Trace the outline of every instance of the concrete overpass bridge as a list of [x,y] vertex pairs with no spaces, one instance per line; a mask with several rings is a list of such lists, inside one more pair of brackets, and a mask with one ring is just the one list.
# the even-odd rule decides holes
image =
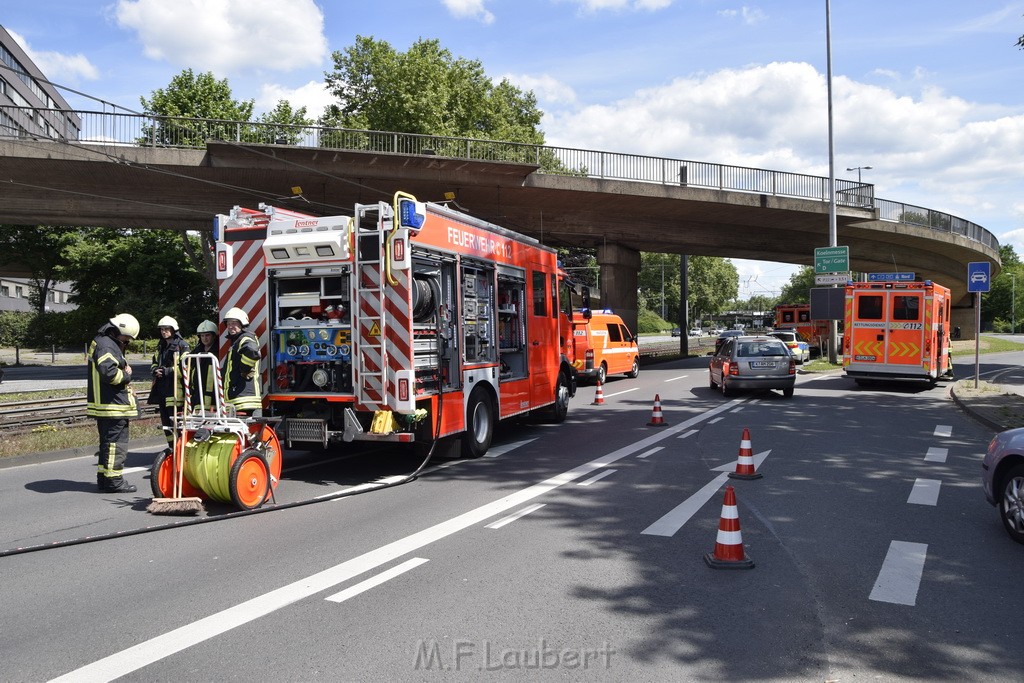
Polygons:
[[[639,251],[731,257],[812,265],[814,247],[828,246],[829,195],[828,178],[694,161],[564,148],[383,132],[275,126],[223,121],[181,119],[77,111],[84,124],[79,141],[0,137],[0,224],[131,227],[210,231],[213,216],[237,205],[254,207],[261,202],[322,215],[350,213],[354,203],[389,199],[398,188],[434,202],[453,192],[457,206],[476,216],[538,238],[547,244],[597,247],[603,299],[635,324]],[[924,208],[875,198],[873,185],[836,180],[838,244],[850,246],[851,269],[863,272],[902,270],[949,285],[957,302],[953,321],[966,333],[974,328],[965,281],[967,262],[988,260],[999,271],[999,244],[990,232],[968,221]],[[17,255],[8,255],[7,274],[17,274]]]

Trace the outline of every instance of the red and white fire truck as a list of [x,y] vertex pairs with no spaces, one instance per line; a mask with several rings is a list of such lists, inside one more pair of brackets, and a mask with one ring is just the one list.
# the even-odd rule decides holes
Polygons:
[[577,388],[571,359],[562,353],[570,323],[559,307],[561,279],[555,251],[533,239],[454,210],[398,192],[391,203],[355,204],[354,216],[314,217],[263,205],[257,211],[238,207],[216,219],[220,310],[238,307],[246,311],[264,352],[265,414],[283,418],[276,429],[283,441],[327,445],[363,440],[430,443],[443,437],[460,436],[463,456],[480,457],[489,447],[496,421],[531,412],[560,423]]

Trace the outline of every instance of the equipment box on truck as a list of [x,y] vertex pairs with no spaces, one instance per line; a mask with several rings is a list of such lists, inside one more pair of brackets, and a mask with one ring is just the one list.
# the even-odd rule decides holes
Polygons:
[[936,382],[941,377],[952,378],[949,333],[949,319],[951,307],[950,292],[948,288],[930,281],[902,283],[849,283],[845,289],[845,329],[843,341],[843,363],[846,374],[861,384],[873,380]]

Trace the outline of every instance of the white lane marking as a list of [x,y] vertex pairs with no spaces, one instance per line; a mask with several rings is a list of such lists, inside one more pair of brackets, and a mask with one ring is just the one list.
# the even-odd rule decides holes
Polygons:
[[916,598],[919,588],[927,553],[927,544],[898,541],[893,540],[891,543],[869,598],[872,600],[912,606],[916,604]]
[[[761,465],[770,453],[771,449],[753,455],[755,470],[760,468]],[[721,471],[730,472],[735,471],[736,464],[736,460],[732,461],[732,462],[712,468],[712,471]]]
[[412,558],[406,562],[384,571],[372,578],[363,581],[344,590],[325,598],[325,600],[340,603],[379,585],[408,571],[429,561],[428,559],[422,558]]
[[664,380],[665,383],[674,381],[688,377],[688,375],[683,375]]
[[596,471],[670,437],[730,408],[738,398],[710,410],[582,465],[401,539],[392,542],[322,571],[150,639],[81,667],[54,680],[72,682],[113,680],[320,592],[495,516]]
[[728,477],[728,473],[722,473],[712,480],[702,488],[641,532],[644,535],[672,536],[717,492]]
[[924,459],[927,462],[932,462],[945,463],[948,455],[948,448],[929,447],[926,455]]
[[952,425],[937,425],[934,431],[934,436],[941,437],[950,437],[952,434]]
[[534,438],[503,444],[493,448],[490,448],[484,457],[489,458],[494,458],[498,457],[537,440],[538,436]]
[[639,390],[639,388],[633,388],[613,393],[605,394],[604,395],[605,398],[608,398]]
[[519,519],[545,506],[543,503],[538,503],[522,509],[491,524],[486,525],[486,528],[493,529],[498,529]]
[[730,411],[732,413],[737,413],[743,410],[745,406],[741,405]]
[[660,446],[656,447],[637,455],[636,457],[641,459],[646,458],[654,453],[664,449],[665,448]]
[[941,480],[927,479],[921,479],[916,479],[907,501],[908,504],[915,504],[936,506],[941,484]]
[[579,486],[588,486],[593,483],[610,475],[618,470],[612,469],[608,469],[590,478],[577,484]]
[[677,439],[684,439],[697,433],[698,433],[699,430],[690,430],[685,433],[678,436]]
[[149,467],[129,467],[123,469],[123,474],[128,474],[142,472],[150,472],[151,468]]
[[709,424],[714,424],[722,420],[724,418],[720,417],[717,417],[713,419],[708,421]]

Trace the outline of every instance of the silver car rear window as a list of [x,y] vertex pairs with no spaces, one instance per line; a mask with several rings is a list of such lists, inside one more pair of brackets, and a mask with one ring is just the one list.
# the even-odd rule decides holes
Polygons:
[[744,357],[785,356],[789,355],[788,349],[783,345],[777,342],[743,342],[739,344],[737,356]]

